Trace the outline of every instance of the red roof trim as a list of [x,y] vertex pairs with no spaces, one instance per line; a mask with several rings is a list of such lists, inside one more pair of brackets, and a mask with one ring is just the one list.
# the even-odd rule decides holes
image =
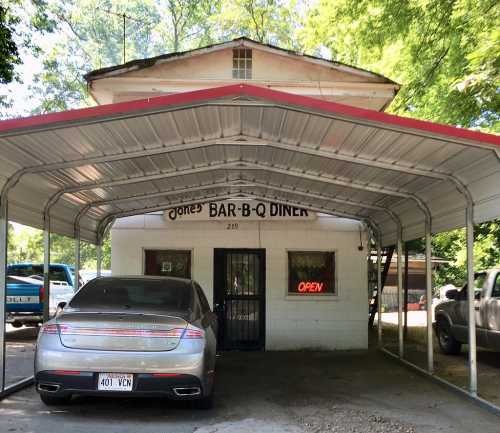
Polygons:
[[152,110],[168,106],[184,105],[222,98],[230,96],[250,96],[269,100],[274,102],[337,114],[348,118],[372,121],[378,123],[450,137],[492,144],[500,146],[500,136],[462,128],[399,116],[322,100],[305,96],[297,95],[246,84],[236,84],[227,86],[162,96],[146,99],[91,107],[16,119],[5,120],[0,122],[0,133],[4,132],[47,126],[60,123],[111,117],[122,114]]

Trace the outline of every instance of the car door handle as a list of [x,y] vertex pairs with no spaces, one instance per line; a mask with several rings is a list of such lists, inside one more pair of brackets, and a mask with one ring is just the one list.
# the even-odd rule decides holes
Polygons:
[[480,307],[476,306],[475,309],[477,311],[481,310],[480,309]]

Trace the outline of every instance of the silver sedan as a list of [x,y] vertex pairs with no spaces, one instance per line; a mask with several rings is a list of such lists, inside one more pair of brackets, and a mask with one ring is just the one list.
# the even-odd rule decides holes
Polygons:
[[169,277],[104,277],[92,280],[79,290],[67,305],[61,303],[55,317],[43,325],[39,334],[35,358],[35,374],[36,388],[43,402],[50,405],[69,402],[72,395],[121,395],[166,396],[174,399],[195,400],[200,408],[212,407],[216,353],[217,321],[200,286],[194,281]]

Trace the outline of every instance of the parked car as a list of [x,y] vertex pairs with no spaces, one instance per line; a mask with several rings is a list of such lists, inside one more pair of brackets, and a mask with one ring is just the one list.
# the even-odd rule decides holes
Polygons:
[[173,399],[194,400],[200,408],[208,408],[212,406],[216,352],[217,319],[199,285],[191,280],[169,277],[143,277],[102,277],[94,279],[82,287],[66,306],[63,302],[59,307],[55,317],[42,326],[38,338],[35,359],[35,387],[46,405],[67,403],[73,394],[94,395],[123,395],[166,396]]
[[[44,281],[43,272],[43,265],[39,264],[24,263],[8,265],[7,270],[7,285],[6,304],[7,322],[11,324],[15,327],[28,326],[36,326],[43,321],[43,309],[44,299],[46,292],[43,286]],[[49,312],[54,315],[57,306],[60,302],[69,300],[74,293],[73,281],[74,279],[73,273],[74,269],[68,265],[60,264],[51,264],[49,268],[51,282],[50,289]]]
[[[500,351],[500,269],[492,269],[492,270],[475,273],[475,301],[476,340],[478,346]],[[446,291],[447,300],[438,304],[435,309],[435,328],[441,350],[447,354],[459,354],[462,344],[468,344],[468,319],[467,296],[467,284],[459,290],[453,289]]]
[[[80,270],[80,280],[81,278],[80,286],[87,283],[91,280],[97,277],[97,271],[95,270]],[[108,277],[112,275],[112,274],[111,270],[101,270],[101,276],[104,277]]]

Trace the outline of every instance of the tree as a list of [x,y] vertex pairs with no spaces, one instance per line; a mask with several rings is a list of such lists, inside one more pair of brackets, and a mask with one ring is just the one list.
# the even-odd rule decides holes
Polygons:
[[0,4],[0,84],[5,84],[11,82],[14,77],[14,67],[22,62],[21,61],[16,43],[14,41],[14,25],[18,23],[19,19],[9,15],[6,7]]
[[500,44],[500,4],[495,0],[418,0],[412,1],[390,0],[320,0],[307,14],[301,35],[301,39],[307,49],[318,52],[321,48],[328,47],[334,59],[380,72],[404,84],[389,110],[400,114],[467,127],[480,128],[491,131],[499,131],[499,110],[500,106],[499,85],[500,58],[498,48]]
[[[500,132],[499,112],[500,64],[499,48],[500,44],[500,4],[494,0],[416,0],[412,1],[390,0],[320,0],[305,14],[303,27],[298,31],[301,42],[309,52],[316,54],[329,50],[333,59],[379,72],[403,84],[402,88],[388,110],[394,113],[466,127],[478,128],[491,132]],[[433,254],[448,259],[449,263],[438,268],[435,275],[435,286],[450,283],[461,285],[466,275],[466,254],[464,229],[434,235]],[[476,225],[474,252],[476,271],[500,264],[499,220]]]
[[[15,229],[13,224],[9,223],[9,236],[8,263],[42,263],[44,254],[43,247],[43,233],[41,230],[26,226],[17,225]],[[75,240],[68,237],[56,234],[51,234],[51,263],[62,263],[71,265],[75,265]],[[81,269],[96,269],[96,246],[83,241],[81,244]],[[109,234],[104,240],[102,248],[102,265],[103,269],[110,269],[111,265],[111,242]]]
[[201,1],[191,0],[174,1],[170,0],[75,0],[69,1],[55,0],[51,10],[57,21],[58,31],[61,37],[48,53],[43,65],[43,71],[36,75],[31,92],[43,101],[34,111],[38,113],[64,110],[80,106],[93,105],[88,95],[83,75],[91,70],[123,63],[123,15],[125,15],[125,50],[126,60],[145,58],[194,47],[211,42],[209,16],[216,12],[218,2],[206,0]]
[[190,49],[244,35],[263,42],[275,44],[288,48],[299,48],[294,36],[298,19],[296,0],[140,0],[54,0],[50,6],[50,13],[56,21],[58,38],[45,56],[42,71],[35,75],[34,83],[29,87],[35,101],[41,101],[32,109],[33,113],[59,111],[82,106],[94,105],[89,97],[83,75],[90,70],[123,63],[123,26],[125,22],[125,54],[127,60],[147,57]]
[[23,227],[17,226],[15,229],[13,224],[9,223],[9,239],[8,254],[7,258],[9,263],[19,263],[28,262],[39,263],[43,261],[43,235],[42,231],[29,227]]
[[219,14],[210,18],[213,23],[216,38],[221,41],[227,40],[242,36],[246,36],[263,43],[278,45],[284,48],[295,49],[299,48],[297,40],[294,36],[298,25],[298,14],[296,1],[292,0],[227,0],[222,2]]
[[216,13],[219,7],[219,1],[199,0],[168,0],[166,4],[164,21],[171,25],[162,27],[161,35],[171,48],[171,51],[176,52],[180,51],[182,47],[187,45],[190,41],[198,39],[205,44],[213,42],[210,34],[211,29],[207,18]]
[[9,117],[7,110],[12,107],[13,100],[12,95],[6,85],[13,82],[21,83],[22,79],[17,69],[23,62],[23,58],[31,55],[36,57],[40,55],[41,51],[40,47],[37,43],[36,34],[42,34],[53,31],[54,23],[47,13],[47,3],[43,0],[8,0],[0,5],[0,83],[3,87],[0,93],[0,117]]
[[[434,235],[432,245],[434,255],[449,260],[448,263],[439,266],[434,275],[434,285],[439,286],[450,283],[455,285],[460,286],[465,282],[466,276],[466,244],[465,229],[458,229]],[[489,269],[500,265],[500,220],[494,220],[490,222],[477,224],[474,228],[474,270],[476,271]]]

